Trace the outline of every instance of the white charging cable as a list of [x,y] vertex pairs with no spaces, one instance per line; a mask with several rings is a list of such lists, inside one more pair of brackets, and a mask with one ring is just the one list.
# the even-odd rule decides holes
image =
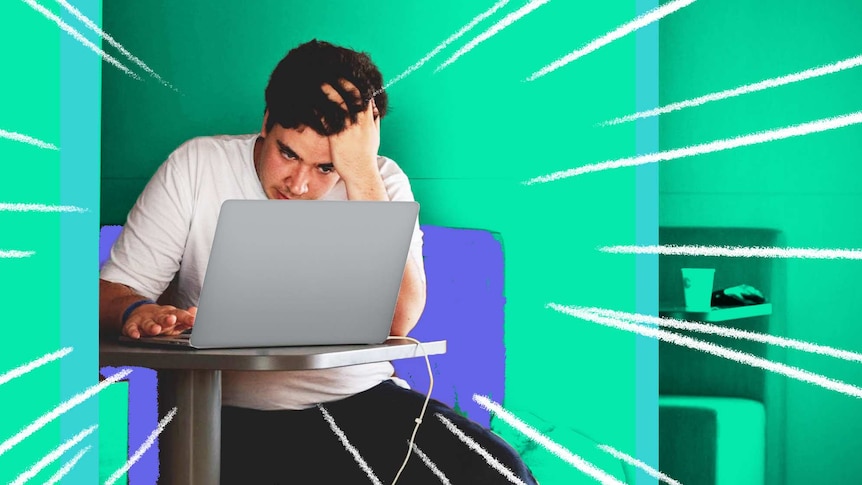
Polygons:
[[409,442],[407,454],[391,485],[395,485],[398,479],[406,466],[410,456],[411,456],[415,437],[422,422],[433,388],[434,381],[429,359],[427,354],[424,349],[421,342],[411,337],[401,336],[389,336],[389,339],[393,339],[408,340],[416,343],[422,352],[426,362],[429,376],[429,388],[419,416],[419,417],[415,419],[416,424],[414,428]]

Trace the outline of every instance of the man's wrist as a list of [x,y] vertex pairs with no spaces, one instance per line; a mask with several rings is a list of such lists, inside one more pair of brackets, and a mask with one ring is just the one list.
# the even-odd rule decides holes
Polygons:
[[122,315],[121,320],[121,327],[124,326],[131,315],[134,311],[141,306],[149,304],[156,304],[156,302],[150,299],[144,298],[139,299],[127,306]]
[[347,174],[347,176],[340,174],[348,196],[348,200],[380,200],[385,201],[389,199],[383,179],[377,167],[372,171]]
[[362,161],[357,160],[345,161],[336,164],[339,175],[345,182],[356,182],[360,183],[364,181],[368,181],[380,176],[379,168],[376,157],[375,158]]

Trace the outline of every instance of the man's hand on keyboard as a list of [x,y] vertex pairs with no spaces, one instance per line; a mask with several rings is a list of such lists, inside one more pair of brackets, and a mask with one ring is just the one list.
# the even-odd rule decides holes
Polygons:
[[139,338],[143,336],[150,336],[163,335],[172,336],[179,335],[193,326],[198,307],[190,307],[187,311],[170,305],[146,304],[138,307],[131,313],[121,332],[131,338]]

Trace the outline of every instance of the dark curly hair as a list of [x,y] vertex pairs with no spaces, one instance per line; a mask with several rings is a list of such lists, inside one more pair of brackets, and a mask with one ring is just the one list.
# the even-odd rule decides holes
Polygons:
[[[358,52],[315,39],[290,50],[273,71],[265,91],[266,108],[269,112],[265,129],[269,132],[276,123],[287,129],[307,126],[323,136],[336,134],[344,130],[347,116],[355,123],[357,114],[366,108],[373,95],[381,119],[386,114],[388,105],[387,93],[382,90],[383,81],[381,74],[367,53]],[[320,88],[325,83],[331,85],[345,101],[348,107],[348,112],[327,97]],[[359,90],[360,96],[347,91],[341,86],[340,79],[348,80]]]

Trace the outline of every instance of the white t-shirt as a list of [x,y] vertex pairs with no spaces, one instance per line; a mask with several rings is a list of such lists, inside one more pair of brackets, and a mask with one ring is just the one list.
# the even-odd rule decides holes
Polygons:
[[[254,167],[253,152],[257,135],[197,137],[181,145],[158,169],[133,206],[122,231],[101,271],[101,279],[129,286],[143,296],[154,300],[161,296],[173,281],[170,303],[180,308],[197,306],[222,202],[229,199],[267,199]],[[329,369],[306,371],[223,371],[223,404],[264,410],[308,408],[316,404],[341,399],[366,390],[391,377],[394,370],[390,362],[385,362]],[[393,160],[378,156],[378,165],[390,200],[414,201],[408,178]],[[417,220],[410,251],[424,278],[422,255],[422,234]],[[329,200],[347,200],[346,189],[342,180],[322,199]]]

